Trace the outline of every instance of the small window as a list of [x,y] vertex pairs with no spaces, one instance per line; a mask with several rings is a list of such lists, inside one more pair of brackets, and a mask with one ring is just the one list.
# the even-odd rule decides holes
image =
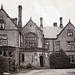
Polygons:
[[67,41],[67,50],[72,50],[73,52],[74,48],[74,42],[72,41]]
[[33,61],[33,54],[32,56],[32,63]]
[[69,36],[73,36],[73,29],[68,29],[67,34]]
[[0,51],[0,54],[2,54],[2,51]]
[[31,27],[32,27],[31,23],[30,26]]
[[13,52],[11,50],[9,53],[10,58],[11,57],[13,56]]
[[24,54],[22,54],[22,62],[24,62]]
[[60,41],[57,41],[55,42],[56,46],[56,51],[59,51],[60,49]]
[[3,55],[6,56],[7,56],[6,53],[6,52],[5,50]]
[[75,60],[74,55],[70,55],[70,63],[73,64]]

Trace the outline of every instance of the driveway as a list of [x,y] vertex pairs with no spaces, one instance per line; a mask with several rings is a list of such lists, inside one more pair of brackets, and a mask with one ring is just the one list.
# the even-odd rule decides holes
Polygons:
[[75,75],[75,69],[42,69],[40,70],[31,70],[27,72],[25,71],[19,73],[13,74],[10,75]]

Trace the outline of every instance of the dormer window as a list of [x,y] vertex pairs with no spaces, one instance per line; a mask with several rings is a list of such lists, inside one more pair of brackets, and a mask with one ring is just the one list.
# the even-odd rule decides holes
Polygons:
[[0,19],[0,29],[4,29],[4,20]]

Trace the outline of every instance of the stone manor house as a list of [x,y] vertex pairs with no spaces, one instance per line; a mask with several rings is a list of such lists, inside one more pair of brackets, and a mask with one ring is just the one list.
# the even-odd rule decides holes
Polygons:
[[[8,58],[10,64],[8,65],[10,66],[14,66],[11,64],[15,64],[13,65],[17,67],[19,66],[23,66],[23,67],[28,65],[29,64],[30,64],[36,67],[50,67],[49,61],[49,57],[51,53],[55,51],[60,51],[58,50],[63,49],[66,54],[70,57],[70,63],[74,64],[75,62],[75,29],[74,25],[70,22],[70,19],[66,26],[64,25],[66,27],[63,27],[63,20],[62,22],[63,18],[61,16],[59,19],[60,24],[58,27],[56,22],[54,22],[52,27],[48,26],[50,27],[44,27],[43,23],[43,19],[41,16],[40,21],[40,26],[36,25],[36,24],[32,19],[31,17],[30,19],[24,26],[23,28],[22,25],[22,7],[20,4],[18,7],[18,19],[16,18],[9,18],[11,17],[7,14],[2,5],[1,4],[0,15],[0,54],[6,57],[7,58]],[[13,12],[12,10],[9,12]]]

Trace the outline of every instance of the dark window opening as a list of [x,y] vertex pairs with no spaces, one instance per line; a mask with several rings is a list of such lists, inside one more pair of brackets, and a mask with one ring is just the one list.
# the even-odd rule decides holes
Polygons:
[[3,55],[6,56],[7,56],[5,50]]
[[24,62],[24,54],[22,54],[22,62]]
[[72,62],[74,62],[74,59],[72,59]]
[[44,67],[43,58],[43,56],[40,56],[40,66],[43,67]]
[[13,52],[9,52],[9,56],[12,57],[13,56]]
[[2,51],[0,51],[0,54],[2,54]]
[[4,23],[5,25],[4,21],[5,20],[0,19],[0,29],[4,29]]
[[74,55],[70,55],[69,58],[70,56],[70,63],[73,64],[74,64],[75,60],[75,59]]
[[33,54],[32,56],[32,63],[33,61]]

